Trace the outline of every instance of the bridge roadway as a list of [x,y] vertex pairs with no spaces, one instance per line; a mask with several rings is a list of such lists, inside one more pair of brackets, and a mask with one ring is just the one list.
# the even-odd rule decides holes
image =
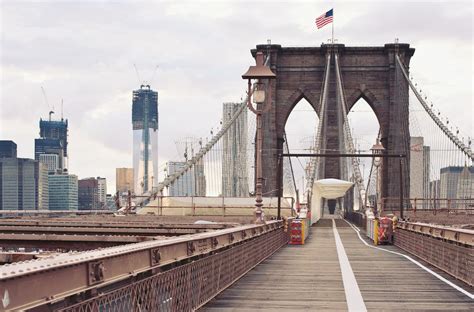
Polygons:
[[[311,229],[311,235],[303,246],[288,246],[281,249],[211,301],[199,311],[209,312],[218,311],[294,311],[298,310],[313,311],[346,311],[380,311],[426,310],[433,311],[474,311],[474,300],[468,296],[474,292],[472,288],[462,285],[467,294],[449,285],[402,256],[368,246],[362,242],[357,233],[347,222],[341,219],[324,219]],[[382,246],[383,249],[405,254],[402,250],[394,246]],[[430,266],[430,269],[453,282],[446,274]],[[348,261],[344,261],[346,253]]]

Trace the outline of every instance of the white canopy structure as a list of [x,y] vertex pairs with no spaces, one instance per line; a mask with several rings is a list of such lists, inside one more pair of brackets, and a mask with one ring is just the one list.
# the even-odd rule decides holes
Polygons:
[[353,183],[348,181],[329,178],[331,179],[322,179],[314,182],[313,191],[311,201],[312,208],[311,219],[312,224],[316,222],[320,219],[322,215],[322,210],[321,203],[322,198],[329,199],[335,199],[344,196],[347,191],[352,187]]

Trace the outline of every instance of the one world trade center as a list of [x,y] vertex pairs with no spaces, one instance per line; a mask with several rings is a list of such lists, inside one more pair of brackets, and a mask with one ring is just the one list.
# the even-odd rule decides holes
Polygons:
[[157,186],[158,170],[158,93],[152,90],[149,85],[141,85],[139,90],[133,91],[132,117],[133,131],[133,162],[134,176],[135,194],[140,195],[151,191]]

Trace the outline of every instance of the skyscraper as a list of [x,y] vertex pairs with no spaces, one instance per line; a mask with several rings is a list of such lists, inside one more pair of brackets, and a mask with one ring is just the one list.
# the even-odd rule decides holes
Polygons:
[[142,85],[139,90],[133,91],[132,115],[133,135],[133,161],[135,192],[138,195],[151,191],[153,187],[157,186],[158,176],[158,93],[152,90],[149,85]]
[[7,140],[0,140],[0,158],[16,158],[17,156],[17,145],[13,141]]
[[67,138],[68,134],[68,119],[64,120],[61,116],[61,120],[51,120],[51,114],[49,120],[44,120],[40,119],[40,138],[56,139],[60,141],[60,145],[62,146],[63,150],[64,157],[68,157],[68,142]]
[[120,193],[128,192],[129,190],[133,192],[134,188],[133,179],[133,168],[116,168],[116,190]]
[[106,183],[106,178],[97,177],[98,185],[98,195],[100,208],[105,207],[106,203],[107,190]]
[[99,184],[97,179],[91,177],[91,178],[82,179],[78,181],[78,206],[79,210],[96,210],[100,209],[99,192]]
[[[35,160],[40,160],[40,155],[44,154],[53,155],[57,155],[57,166],[56,170],[60,172],[67,167],[67,161],[68,153],[67,149],[68,143],[67,137],[68,133],[68,121],[61,118],[61,120],[52,120],[51,117],[52,112],[50,112],[49,120],[44,120],[40,119],[40,138],[35,140]],[[52,157],[47,158],[43,158],[43,161],[49,161],[48,166],[52,169]]]
[[[64,163],[65,163],[64,158],[64,152],[63,148],[59,139],[42,138],[38,139],[35,139],[35,160],[41,161],[40,156],[45,154],[50,155],[57,155],[57,164],[58,168],[55,169],[61,169],[65,168]],[[43,157],[43,161],[45,160]]]
[[430,147],[424,145],[424,137],[410,137],[410,198],[428,198],[430,194]]
[[48,173],[55,173],[60,168],[59,163],[59,156],[56,154],[48,154],[44,153],[46,154],[40,154],[39,157],[39,161],[45,165],[48,171]]
[[463,199],[474,198],[474,167],[470,166],[450,166],[448,167],[441,168],[440,177],[440,197],[446,199]]
[[[206,182],[204,174],[204,166],[202,165],[202,161],[197,162],[192,169],[188,171],[177,179],[169,188],[169,196],[206,196]],[[167,172],[170,176],[175,173],[181,169],[186,165],[186,162],[168,162]]]
[[46,167],[41,163],[31,159],[24,159],[23,158],[0,158],[0,210],[45,210],[49,209],[48,177]]
[[[222,195],[228,197],[247,197],[249,194],[248,177],[247,162],[247,137],[248,133],[247,124],[247,110],[244,110],[228,130],[223,137],[222,181]],[[237,111],[241,105],[240,103],[223,103],[223,124],[227,123]]]

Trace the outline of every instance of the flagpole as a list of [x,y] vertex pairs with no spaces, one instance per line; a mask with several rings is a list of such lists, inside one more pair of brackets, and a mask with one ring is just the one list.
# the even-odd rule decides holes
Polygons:
[[332,18],[333,18],[332,25],[332,43],[334,46],[334,10],[332,14],[333,15]]

